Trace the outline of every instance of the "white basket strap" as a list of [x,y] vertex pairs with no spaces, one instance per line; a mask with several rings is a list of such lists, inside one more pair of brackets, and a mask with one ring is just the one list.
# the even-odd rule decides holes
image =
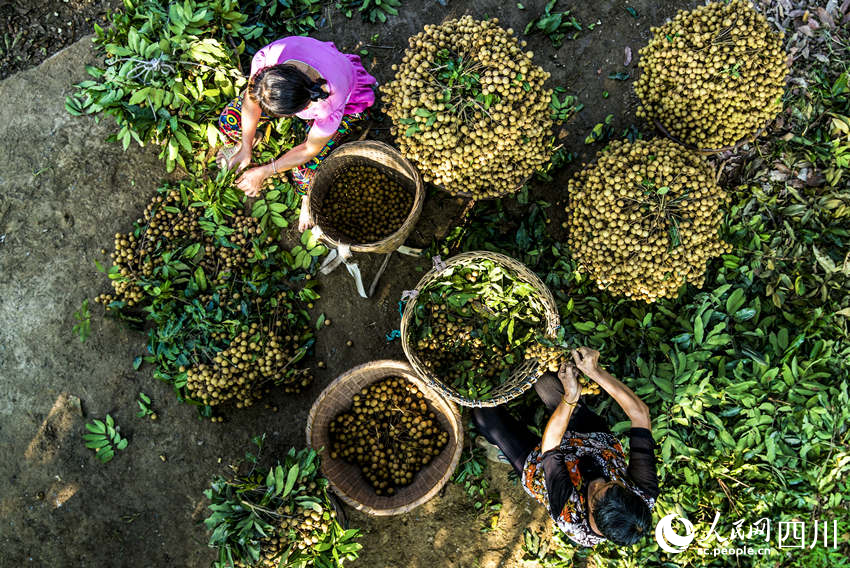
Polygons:
[[416,288],[412,290],[403,290],[401,297],[401,301],[404,302],[409,300],[414,299],[418,296],[419,292]]
[[342,263],[342,259],[338,253],[337,249],[331,249],[320,267],[320,272],[323,274],[329,274],[334,270]]

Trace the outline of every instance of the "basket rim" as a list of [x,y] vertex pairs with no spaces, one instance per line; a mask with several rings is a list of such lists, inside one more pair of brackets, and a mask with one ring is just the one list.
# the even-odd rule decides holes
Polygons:
[[[354,252],[389,252],[400,247],[414,227],[421,213],[425,197],[425,190],[421,175],[414,165],[402,155],[398,149],[384,142],[376,140],[358,140],[345,143],[337,147],[319,167],[332,157],[341,157],[352,151],[361,148],[369,148],[387,152],[406,166],[413,173],[414,201],[410,211],[402,224],[396,231],[380,240],[370,243],[345,243],[328,235],[323,228],[320,240],[335,248],[345,244]],[[312,197],[307,198],[309,219],[314,226],[321,228],[318,218],[317,213],[311,205]]]
[[[440,392],[447,398],[463,406],[472,407],[494,407],[505,403],[519,396],[532,387],[541,374],[541,366],[539,360],[534,364],[520,384],[509,393],[496,395],[486,400],[468,398],[461,395],[452,388],[435,377],[432,372],[419,363],[419,357],[410,343],[408,329],[412,320],[416,302],[415,297],[406,303],[402,316],[400,330],[403,350],[408,360],[417,373],[428,383],[431,388]],[[426,286],[438,278],[445,269],[473,260],[490,259],[516,272],[539,292],[546,320],[546,335],[553,335],[560,326],[560,318],[554,298],[549,289],[539,277],[525,265],[512,257],[496,252],[479,250],[461,253],[444,261],[445,268],[434,267],[421,278],[414,289],[417,294]],[[515,367],[521,367],[526,363],[517,363]],[[519,373],[521,369],[513,373]]]
[[[433,410],[442,414],[447,418],[454,433],[456,444],[448,466],[439,481],[424,494],[409,503],[390,508],[376,508],[356,500],[337,485],[333,479],[325,474],[324,467],[327,456],[321,455],[322,473],[328,479],[329,485],[336,495],[346,504],[356,509],[375,516],[387,516],[406,513],[434,498],[450,479],[459,464],[464,445],[464,428],[460,413],[455,405],[429,386],[407,361],[384,359],[364,363],[351,368],[338,376],[326,386],[314,402],[308,415],[305,430],[307,445],[313,448],[313,426],[319,409],[324,401],[336,388],[362,374],[363,370],[383,368],[398,374],[418,387],[431,404]],[[327,449],[315,448],[321,454],[326,453]],[[435,401],[441,404],[442,409]]]

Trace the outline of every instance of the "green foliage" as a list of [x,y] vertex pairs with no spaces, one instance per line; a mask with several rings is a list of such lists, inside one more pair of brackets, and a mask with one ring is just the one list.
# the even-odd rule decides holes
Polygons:
[[[552,120],[556,122],[564,123],[570,120],[574,114],[581,111],[585,106],[577,102],[578,98],[573,95],[568,95],[563,87],[556,87],[553,91],[550,104],[550,108],[552,115]],[[564,95],[563,99],[559,98],[560,93]]]
[[[558,340],[564,348],[584,344],[599,349],[607,369],[627,383],[651,407],[654,435],[660,446],[661,495],[655,516],[676,511],[707,528],[717,510],[721,515],[720,531],[727,537],[733,520],[767,517],[774,522],[793,519],[839,519],[840,526],[847,527],[850,465],[850,391],[848,327],[850,288],[845,272],[849,225],[843,174],[835,188],[826,179],[818,186],[802,184],[794,176],[778,177],[756,156],[740,173],[742,179],[721,231],[734,250],[709,266],[704,290],[684,287],[678,298],[649,305],[610,297],[587,280],[560,241],[547,233],[545,202],[518,209],[507,203],[479,204],[475,219],[436,250],[447,255],[456,244],[462,250],[488,249],[512,255],[537,271],[556,296],[562,319]],[[661,553],[651,538],[632,549],[600,545],[590,554],[595,565],[723,565],[720,559],[707,562],[693,548],[674,557]],[[813,146],[795,138],[770,144],[760,151],[769,164],[806,164]],[[848,555],[845,544],[837,551],[811,550],[794,563],[801,566],[837,562]],[[544,566],[560,566],[562,545],[553,545],[541,555],[541,544],[528,541],[525,549]],[[608,415],[615,433],[623,433],[629,425],[623,413],[605,397],[595,407]],[[523,416],[535,415],[538,427],[546,418],[533,394],[511,404]],[[830,133],[832,121],[822,121],[817,131],[803,121],[793,127],[813,140]],[[836,166],[825,154],[815,166],[818,172]],[[770,566],[775,558],[755,559],[755,565]]]
[[152,402],[149,396],[142,392],[139,392],[137,403],[140,409],[136,416],[141,418],[150,416],[151,417],[155,416],[155,412],[151,407]]
[[400,0],[341,0],[336,3],[336,7],[341,10],[346,17],[351,18],[355,12],[359,12],[364,20],[373,23],[385,23],[389,16],[394,16],[399,14],[397,8],[402,5]]
[[[238,562],[251,566],[262,564],[282,567],[303,568],[314,566],[321,568],[341,567],[345,560],[353,560],[362,546],[354,540],[360,536],[359,530],[346,530],[340,525],[328,494],[328,481],[319,474],[319,455],[312,449],[297,451],[293,448],[285,456],[283,460],[264,472],[253,470],[248,475],[229,479],[216,477],[204,495],[211,501],[209,508],[213,513],[203,522],[210,534],[209,546],[218,550],[215,568],[231,568]],[[249,461],[256,463],[257,459],[251,455]],[[309,527],[301,524],[310,519]]]
[[592,144],[599,141],[608,141],[614,137],[614,132],[613,123],[614,115],[608,114],[602,123],[597,123],[593,128],[590,134],[585,139],[585,144]]
[[246,83],[236,66],[237,56],[245,50],[245,42],[239,37],[247,17],[239,11],[237,0],[185,0],[181,2],[167,2],[160,0],[124,0],[124,10],[113,13],[110,26],[105,29],[95,24],[95,43],[106,58],[104,67],[86,66],[92,79],[77,84],[77,94],[66,99],[66,109],[73,114],[107,114],[115,119],[120,130],[113,137],[126,149],[133,139],[141,146],[151,141],[162,146],[161,156],[170,172],[177,165],[186,168],[205,145],[214,145],[221,136],[213,120],[228,101],[235,97]]
[[534,562],[541,568],[573,568],[576,558],[580,557],[579,550],[569,540],[562,531],[554,528],[550,539],[543,538],[532,530],[527,528],[523,532],[522,549],[524,553],[523,560]]
[[323,245],[319,244],[318,237],[308,230],[301,233],[300,245],[296,245],[287,255],[287,260],[292,267],[307,269],[312,266],[317,258],[328,252],[328,249]]
[[[151,142],[163,146],[159,157],[165,160],[167,170],[171,171],[178,165],[187,170],[206,166],[206,149],[224,141],[216,125],[217,116],[228,102],[237,96],[247,83],[240,66],[239,56],[256,50],[282,35],[305,34],[317,29],[324,5],[322,0],[256,0],[244,4],[245,14],[236,0],[184,0],[178,3],[159,0],[124,0],[124,10],[113,13],[110,26],[104,29],[95,24],[95,43],[105,58],[105,66],[86,66],[92,78],[76,85],[77,93],[66,98],[66,110],[75,115],[104,113],[114,118],[119,128],[113,139],[121,142],[125,151],[134,139],[140,146]],[[289,129],[290,119],[274,120],[275,130]]]
[[[313,342],[303,298],[317,299],[314,280],[305,282],[305,269],[311,269],[325,249],[315,246],[306,262],[283,248],[248,217],[231,215],[233,204],[226,195],[229,190],[212,179],[188,179],[161,188],[159,197],[153,200],[145,219],[139,219],[129,236],[138,247],[130,258],[125,257],[107,272],[118,295],[105,298],[109,313],[134,322],[150,321],[146,361],[155,365],[154,377],[173,385],[180,401],[193,399],[187,388],[187,371],[213,363],[219,353],[227,349],[235,337],[253,327],[292,336],[300,347],[292,353],[286,371],[275,377],[275,383],[289,388],[304,379],[293,365],[306,355]],[[294,209],[284,207],[278,214],[285,218],[294,213]],[[163,237],[163,221],[167,220],[173,232]],[[211,409],[207,406],[201,413],[211,415]],[[156,229],[150,224],[156,218]],[[261,336],[251,341],[262,342]]]
[[252,47],[257,46],[261,47],[281,37],[292,35],[307,35],[319,29],[324,23],[324,14],[327,0],[253,0],[249,2],[241,2],[241,9],[249,14],[249,21],[254,23],[249,31],[243,32],[243,38],[250,43]]
[[499,493],[493,489],[487,476],[487,469],[486,452],[475,444],[476,435],[470,426],[467,446],[463,451],[460,462],[451,480],[462,487],[474,508],[478,519],[481,524],[480,532],[488,532],[496,528],[502,506]]
[[89,433],[83,435],[86,447],[94,450],[96,458],[102,463],[106,463],[112,460],[116,450],[124,450],[128,444],[128,440],[119,434],[120,427],[115,424],[111,415],[107,414],[105,421],[95,419],[90,423],[86,423],[85,426]]
[[81,342],[84,343],[90,335],[91,315],[89,309],[89,301],[87,297],[83,301],[79,310],[74,313],[74,317],[77,323],[73,327],[74,334],[77,334]]
[[526,26],[524,31],[525,35],[530,35],[536,33],[542,33],[546,35],[552,43],[554,48],[557,49],[561,47],[565,38],[571,39],[575,39],[583,28],[578,20],[572,15],[570,10],[566,10],[561,12],[552,12],[559,0],[549,0],[545,6],[543,13],[530,21]]

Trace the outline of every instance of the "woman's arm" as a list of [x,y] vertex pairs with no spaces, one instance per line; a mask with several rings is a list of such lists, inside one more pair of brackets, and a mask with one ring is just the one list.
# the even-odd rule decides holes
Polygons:
[[241,170],[247,168],[250,164],[252,157],[253,143],[256,133],[257,127],[262,111],[258,103],[252,100],[249,96],[245,95],[242,103],[241,130],[241,141],[238,151],[230,157],[229,161],[223,166],[227,169],[234,169]]
[[302,165],[317,156],[327,143],[331,140],[332,136],[322,136],[320,137],[309,134],[304,143],[294,147],[274,161],[274,167],[271,162],[267,166],[272,174],[275,167],[278,172],[286,171]]
[[640,428],[651,429],[651,420],[648,407],[632,390],[605,370],[601,369],[598,364],[599,352],[586,347],[582,347],[572,352],[576,364],[581,371],[597,383],[618,403],[630,420],[633,428]]
[[559,447],[567,428],[574,409],[580,397],[581,389],[577,381],[577,371],[574,366],[565,364],[560,368],[558,376],[564,387],[564,394],[562,402],[553,413],[545,427],[541,443],[541,453],[545,453],[550,450]]
[[250,197],[256,197],[259,193],[265,180],[276,173],[281,173],[304,164],[316,156],[333,136],[313,136],[309,135],[305,142],[294,147],[281,156],[265,165],[256,167],[246,171],[237,180],[236,185]]

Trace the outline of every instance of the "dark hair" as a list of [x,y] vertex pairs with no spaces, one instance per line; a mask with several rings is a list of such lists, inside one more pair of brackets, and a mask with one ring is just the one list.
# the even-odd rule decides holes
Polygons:
[[248,91],[249,96],[257,103],[267,115],[276,117],[293,115],[307,107],[313,101],[324,99],[330,95],[321,88],[326,82],[323,78],[316,81],[311,80],[306,74],[292,65],[279,64],[261,69],[251,79]]
[[615,544],[624,546],[634,544],[641,540],[648,532],[651,519],[650,511],[646,503],[634,492],[618,484],[612,484],[603,495],[594,502],[593,514],[594,520],[601,534]]

